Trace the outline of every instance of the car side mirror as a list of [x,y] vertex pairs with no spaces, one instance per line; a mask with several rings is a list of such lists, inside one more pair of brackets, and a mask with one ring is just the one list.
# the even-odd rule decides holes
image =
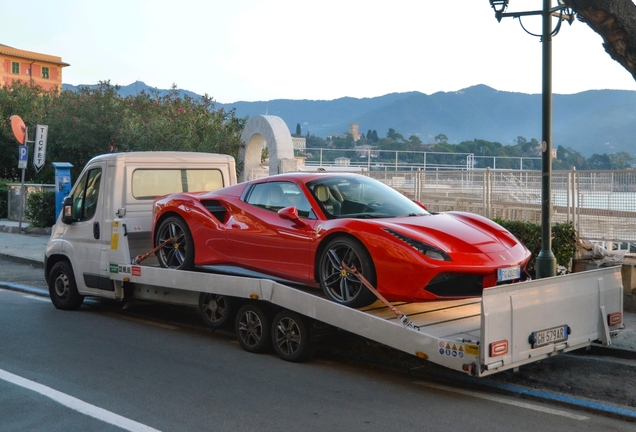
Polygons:
[[62,215],[61,220],[64,224],[68,224],[68,225],[72,224],[73,220],[72,215],[72,196],[68,196],[64,198],[63,202]]
[[299,217],[298,212],[296,207],[290,206],[292,207],[286,207],[278,211],[278,214],[280,218],[291,221],[303,227],[308,227],[309,225],[303,220]]

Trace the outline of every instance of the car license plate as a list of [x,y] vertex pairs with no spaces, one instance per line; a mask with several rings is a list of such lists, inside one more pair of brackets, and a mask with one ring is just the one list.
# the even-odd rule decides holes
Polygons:
[[540,331],[532,332],[530,338],[530,342],[533,348],[535,348],[559,342],[567,340],[569,335],[569,328],[566,324],[562,326],[556,327]]
[[512,266],[514,267],[500,268],[497,271],[497,278],[498,282],[507,281],[521,278],[521,271],[520,266]]

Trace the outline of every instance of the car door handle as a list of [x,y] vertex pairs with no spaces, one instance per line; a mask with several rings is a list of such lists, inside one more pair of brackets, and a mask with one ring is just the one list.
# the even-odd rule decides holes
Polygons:
[[99,239],[100,237],[100,226],[99,222],[94,222],[93,227],[93,235],[95,239]]

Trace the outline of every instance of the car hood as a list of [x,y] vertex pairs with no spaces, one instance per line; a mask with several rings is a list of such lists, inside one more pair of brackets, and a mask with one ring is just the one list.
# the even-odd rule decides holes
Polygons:
[[423,216],[396,218],[385,220],[383,224],[385,228],[392,229],[402,234],[449,252],[474,253],[480,252],[485,253],[493,253],[508,250],[519,244],[518,240],[502,227],[493,222],[479,216],[459,213],[440,213]]

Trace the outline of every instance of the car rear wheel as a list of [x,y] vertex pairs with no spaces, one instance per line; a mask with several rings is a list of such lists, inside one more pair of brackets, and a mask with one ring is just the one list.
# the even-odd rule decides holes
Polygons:
[[326,296],[331,300],[337,303],[354,308],[366,307],[376,301],[375,295],[363,285],[357,277],[344,269],[342,265],[343,261],[350,268],[354,267],[374,286],[376,282],[376,275],[372,260],[366,248],[358,241],[349,237],[338,237],[329,242],[322,253],[319,266],[319,281]]
[[56,308],[64,310],[74,310],[80,307],[85,297],[78,292],[73,270],[70,264],[64,261],[60,261],[53,266],[49,274],[48,280],[50,297],[52,302]]
[[258,305],[252,303],[248,303],[241,307],[238,312],[235,322],[235,330],[239,343],[244,350],[254,353],[260,353],[264,352],[270,347],[271,339],[271,320],[266,310]]
[[278,354],[281,359],[292,362],[302,362],[308,360],[312,355],[314,351],[310,333],[305,319],[300,315],[294,312],[287,310],[282,310],[276,316],[273,321],[272,328],[272,340],[274,351]]
[[235,312],[235,300],[230,297],[222,295],[210,293],[200,293],[198,311],[202,319],[206,325],[211,328],[219,328],[224,326],[230,322]]
[[194,247],[192,237],[189,228],[184,220],[177,216],[173,216],[165,219],[156,231],[155,240],[155,247],[167,241],[166,245],[157,251],[156,254],[161,267],[183,270],[188,270],[194,268]]

